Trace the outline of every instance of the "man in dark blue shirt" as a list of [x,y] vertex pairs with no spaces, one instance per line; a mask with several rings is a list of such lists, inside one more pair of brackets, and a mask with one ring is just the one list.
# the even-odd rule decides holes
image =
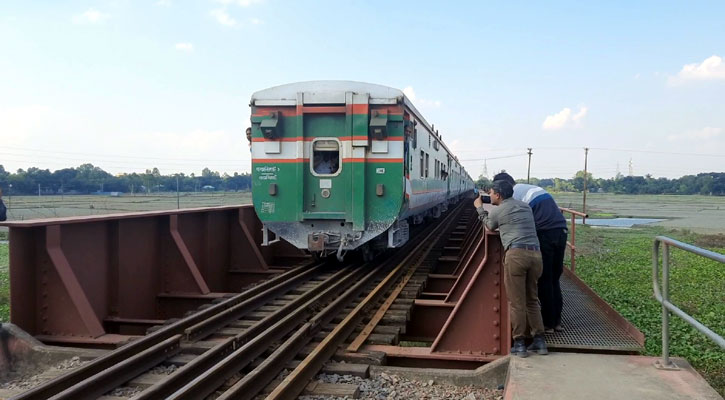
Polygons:
[[524,184],[516,184],[512,176],[504,171],[494,176],[494,180],[504,180],[515,186],[513,198],[526,202],[532,209],[541,250],[543,265],[543,270],[538,282],[538,290],[543,322],[547,333],[564,330],[561,321],[561,317],[563,306],[563,302],[560,284],[560,277],[563,272],[563,261],[566,249],[567,233],[566,221],[559,208],[551,195],[539,186]]

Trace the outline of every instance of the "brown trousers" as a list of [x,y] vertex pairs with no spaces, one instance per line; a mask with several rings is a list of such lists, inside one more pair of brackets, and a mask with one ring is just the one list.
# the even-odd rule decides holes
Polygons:
[[531,335],[542,334],[544,329],[538,296],[537,283],[543,269],[541,252],[514,248],[506,251],[504,262],[505,284],[509,305],[513,339],[522,339],[527,336],[527,329],[530,328]]

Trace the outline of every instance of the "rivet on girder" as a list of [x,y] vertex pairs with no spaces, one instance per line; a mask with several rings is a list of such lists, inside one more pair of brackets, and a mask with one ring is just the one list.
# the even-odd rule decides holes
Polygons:
[[493,349],[493,353],[499,353],[499,349],[498,347],[494,347]]
[[494,306],[493,309],[493,311],[497,313],[499,312],[499,308],[496,306]]
[[493,325],[495,326],[499,326],[499,321],[495,320],[494,322],[493,320]]
[[499,335],[497,334],[493,334],[493,338],[496,340],[499,340]]
[[499,297],[499,294],[498,293],[494,293],[493,297],[496,299],[500,298]]

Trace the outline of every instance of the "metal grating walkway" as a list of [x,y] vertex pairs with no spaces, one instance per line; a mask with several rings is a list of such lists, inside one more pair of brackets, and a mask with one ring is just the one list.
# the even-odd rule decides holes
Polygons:
[[629,353],[637,353],[643,350],[639,342],[622,326],[602,309],[589,294],[585,292],[566,273],[561,276],[561,284],[564,304],[562,317],[565,331],[546,335],[547,343],[552,350],[588,350],[596,352]]

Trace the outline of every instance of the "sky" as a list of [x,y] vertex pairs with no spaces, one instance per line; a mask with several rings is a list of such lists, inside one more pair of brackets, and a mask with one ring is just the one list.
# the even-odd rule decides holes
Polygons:
[[403,89],[426,119],[434,125],[473,177],[506,169],[516,178],[526,178],[528,148],[532,149],[531,176],[570,178],[584,166],[584,147],[589,148],[588,169],[597,177],[613,177],[616,173],[673,177],[725,169],[725,1],[498,2],[209,0],[185,1],[174,0],[5,1],[0,2],[0,163],[7,170],[32,167],[58,169],[90,162],[114,174],[158,167],[163,175],[179,172],[200,174],[204,167],[227,173],[250,171],[250,156],[243,130],[249,126],[249,102],[252,92],[276,85],[307,80],[341,79],[375,83]]

